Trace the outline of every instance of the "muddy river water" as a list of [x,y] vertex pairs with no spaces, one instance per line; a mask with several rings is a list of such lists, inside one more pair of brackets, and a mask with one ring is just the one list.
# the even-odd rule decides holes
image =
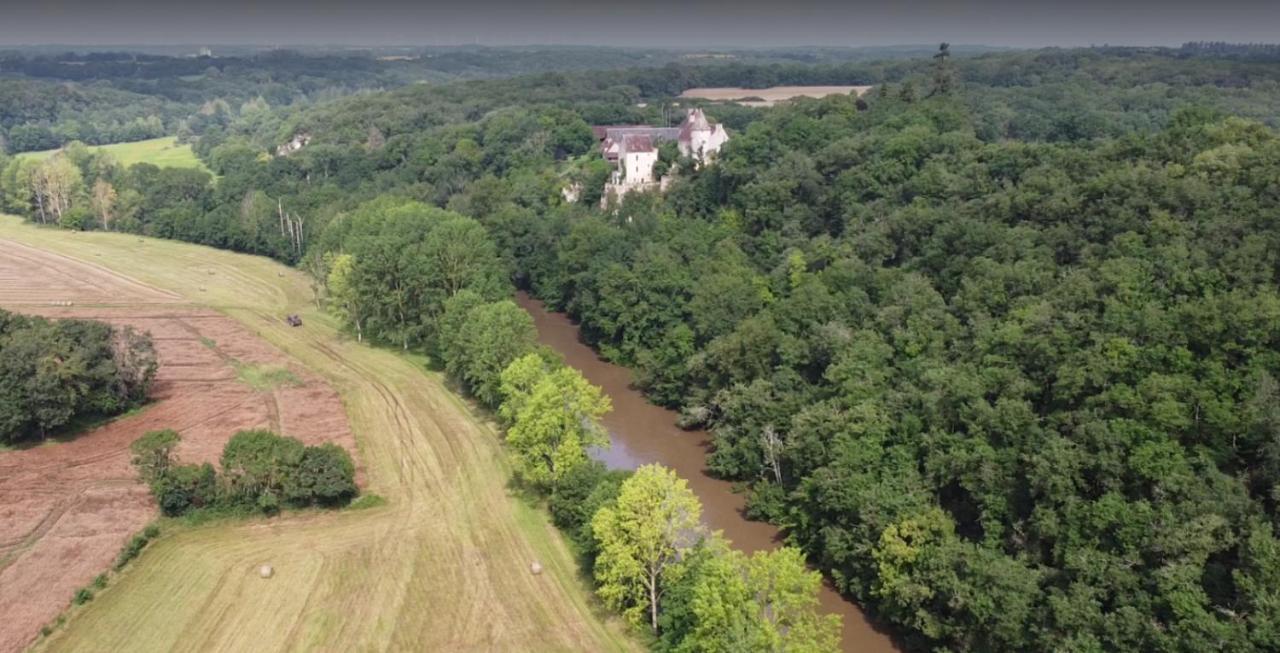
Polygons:
[[[710,435],[703,431],[684,431],[675,425],[676,413],[649,403],[640,392],[631,387],[631,372],[627,369],[604,361],[578,339],[578,328],[563,314],[548,311],[543,304],[524,293],[518,293],[516,302],[532,315],[537,329],[539,341],[557,351],[592,383],[603,388],[612,399],[613,409],[603,420],[610,434],[611,448],[597,456],[611,467],[632,469],[647,463],[660,463],[673,469],[688,482],[703,504],[703,519],[712,529],[722,531],[735,547],[746,552],[775,548],[781,544],[780,530],[769,524],[747,520],[743,515],[744,497],[733,492],[729,482],[713,478],[706,473],[705,463],[710,444]],[[824,611],[842,616],[844,624],[841,649],[847,653],[891,653],[899,650],[887,636],[875,629],[855,603],[845,599],[829,587],[824,586],[820,599]]]

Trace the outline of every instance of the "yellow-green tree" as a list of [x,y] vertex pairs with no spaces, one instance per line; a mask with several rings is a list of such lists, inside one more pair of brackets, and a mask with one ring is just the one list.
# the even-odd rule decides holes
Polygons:
[[738,651],[764,651],[765,638],[760,623],[760,615],[747,582],[746,559],[743,553],[726,548],[702,562],[696,570],[689,610],[692,614],[693,627],[683,636],[675,650],[679,653],[732,653]]
[[838,650],[841,622],[837,615],[819,615],[818,593],[822,582],[820,573],[807,568],[801,551],[793,547],[785,547],[771,552],[756,552],[746,561],[747,583],[753,595],[753,599],[770,651],[785,651],[789,653],[821,653]]
[[801,552],[792,546],[769,552],[757,552],[750,557],[725,547],[698,567],[690,605],[694,626],[683,638],[676,650],[681,653],[735,653],[739,651],[802,653],[825,653],[839,650],[840,617],[818,613],[818,593],[821,583],[820,573],[807,569]]
[[503,371],[502,384],[506,397],[500,413],[512,423],[507,433],[507,442],[514,452],[519,472],[524,479],[545,488],[554,488],[563,476],[588,461],[587,448],[608,446],[608,439],[599,419],[612,408],[610,400],[598,387],[591,385],[576,369],[565,367],[545,372],[545,364],[535,353],[516,360]]
[[599,551],[594,571],[598,586],[597,592],[610,607],[621,611],[628,620],[639,625],[647,618],[652,628],[657,631],[659,607],[664,591],[684,570],[678,561],[704,537],[700,522],[701,504],[684,481],[673,471],[660,465],[654,464],[640,467],[633,476],[623,482],[615,504],[601,508],[592,519],[592,529]]
[[518,358],[505,368],[500,377],[500,392],[503,398],[499,410],[499,414],[507,424],[514,424],[520,415],[539,382],[552,372],[552,368],[542,356],[536,353],[531,353]]
[[333,258],[327,280],[330,304],[330,310],[345,323],[355,326],[358,341],[363,341],[364,296],[354,284],[355,260],[351,254],[342,254]]
[[884,609],[931,637],[941,637],[946,627],[944,619],[929,607],[938,592],[936,585],[941,577],[947,579],[945,585],[955,585],[954,573],[946,559],[955,548],[948,546],[956,541],[954,523],[941,509],[934,507],[886,526],[872,552],[878,575],[872,586],[872,593],[883,601]]

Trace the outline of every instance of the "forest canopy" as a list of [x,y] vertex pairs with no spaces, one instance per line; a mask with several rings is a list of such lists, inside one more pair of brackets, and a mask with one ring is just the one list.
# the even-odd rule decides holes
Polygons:
[[1280,496],[1280,294],[1280,230],[1280,137],[1264,124],[1194,108],[1177,110],[1162,129],[1055,142],[983,138],[987,116],[955,97],[911,95],[883,87],[862,112],[843,97],[775,109],[729,142],[718,164],[692,174],[661,200],[624,205],[618,215],[554,212],[515,238],[516,266],[536,293],[580,321],[584,336],[608,357],[632,367],[654,400],[684,409],[688,424],[707,426],[716,434],[710,468],[724,477],[752,484],[751,513],[778,523],[840,586],[927,647],[943,650],[1269,650],[1276,645],[1277,500]]

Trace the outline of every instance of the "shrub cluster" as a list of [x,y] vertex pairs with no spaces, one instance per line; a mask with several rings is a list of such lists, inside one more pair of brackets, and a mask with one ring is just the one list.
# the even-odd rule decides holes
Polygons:
[[149,432],[132,444],[133,463],[150,487],[163,513],[168,516],[180,516],[199,509],[252,509],[271,514],[285,507],[299,508],[311,506],[337,507],[346,504],[358,494],[353,461],[344,449],[331,443],[308,447],[296,439],[261,430],[239,431],[225,446],[221,460],[221,476],[210,463],[177,465],[173,461],[173,450],[179,441],[178,433],[167,430]]
[[128,328],[115,329],[101,322],[71,319],[53,321],[38,317],[24,316],[0,310],[0,443],[13,442],[26,437],[43,436],[80,418],[115,415],[133,408],[144,401],[158,366],[150,337]]
[[148,526],[141,532],[136,534],[127,542],[118,555],[114,567],[116,571],[123,569],[126,565],[138,556],[141,552],[149,543],[160,535],[159,527],[153,524]]

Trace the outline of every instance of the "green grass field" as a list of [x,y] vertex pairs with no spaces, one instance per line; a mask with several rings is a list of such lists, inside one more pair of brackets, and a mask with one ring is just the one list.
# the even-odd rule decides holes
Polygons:
[[[507,488],[511,472],[497,433],[445,387],[442,377],[425,369],[422,359],[359,344],[339,334],[334,318],[316,308],[304,274],[269,260],[193,245],[114,233],[88,232],[69,237],[67,232],[30,226],[13,217],[0,217],[0,237],[105,266],[114,272],[165,289],[225,313],[327,379],[340,394],[356,437],[367,490],[387,499],[385,505],[338,512],[314,512],[177,529],[156,541],[114,582],[33,649],[55,651],[390,651],[590,651],[639,650],[637,642],[593,600],[567,546],[541,509],[529,505]],[[275,566],[276,577],[264,581],[255,572],[263,562]],[[303,316],[304,328],[290,328],[281,317],[292,312]],[[529,573],[535,559],[545,567],[541,576]]]
[[[163,137],[148,140],[99,146],[89,146],[89,150],[107,152],[121,164],[126,167],[138,163],[146,162],[161,167],[173,167],[205,169],[204,165],[197,158],[189,145],[176,143],[176,137]],[[20,153],[16,155],[19,159],[44,159],[58,150],[46,151]]]

